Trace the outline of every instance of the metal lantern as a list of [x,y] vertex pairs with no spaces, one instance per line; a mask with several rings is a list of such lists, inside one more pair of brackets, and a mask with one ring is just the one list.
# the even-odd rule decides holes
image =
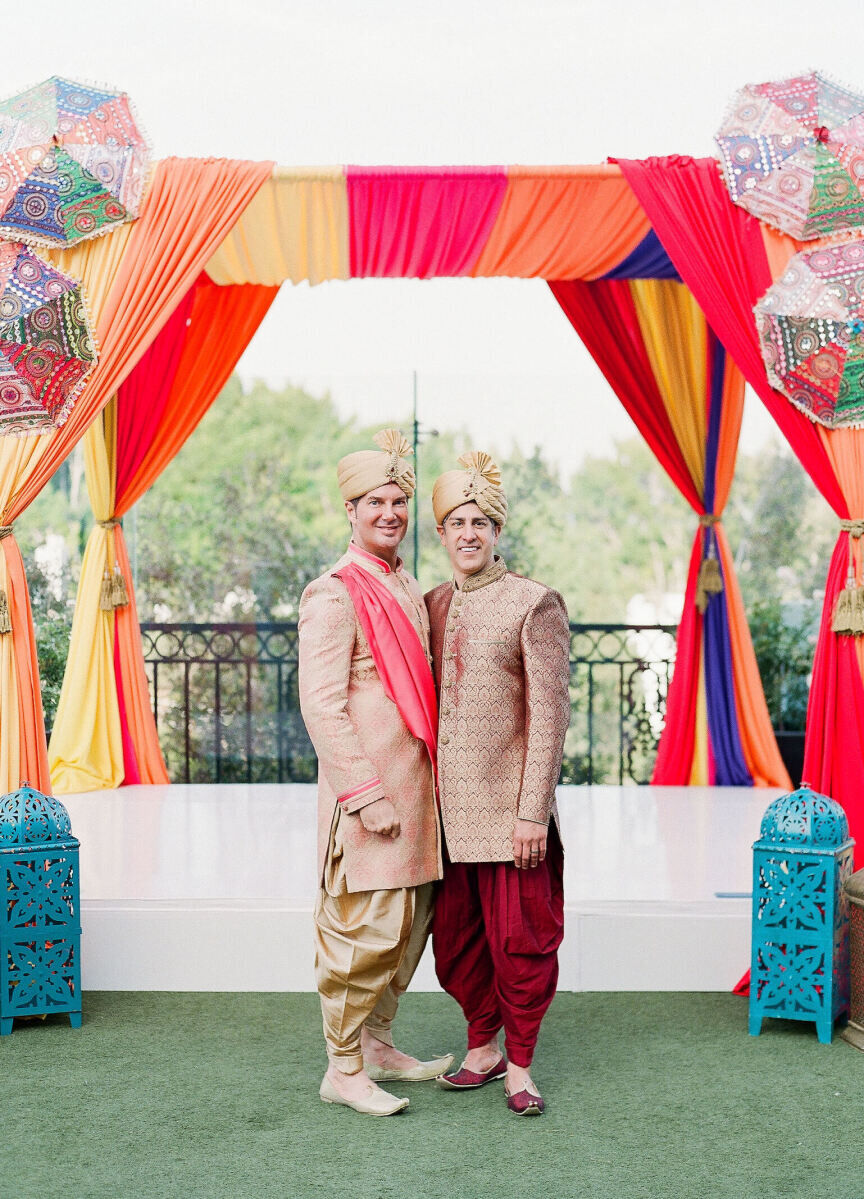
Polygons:
[[850,993],[849,1020],[841,1035],[848,1043],[859,1049],[864,1050],[864,870],[858,870],[845,881],[844,890],[850,904]]
[[850,839],[846,816],[838,802],[804,787],[773,802],[763,816],[759,838],[753,845],[753,911],[749,1033],[758,1036],[765,1016],[815,1021],[819,1042],[831,1043],[834,1020],[849,1007],[849,903],[842,886],[852,872],[854,840]]
[[10,1034],[15,1017],[43,1016],[52,1013],[68,1013],[72,1028],[81,1026],[79,862],[79,843],[71,834],[71,823],[64,805],[23,783],[19,790],[0,797],[0,884],[6,899],[0,914],[0,1035]]

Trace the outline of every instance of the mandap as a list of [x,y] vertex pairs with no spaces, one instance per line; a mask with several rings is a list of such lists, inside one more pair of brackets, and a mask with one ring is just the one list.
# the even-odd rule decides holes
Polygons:
[[[714,160],[675,156],[594,166],[291,169],[237,160],[166,159],[156,163],[138,220],[101,238],[44,256],[85,285],[100,348],[99,361],[67,423],[40,436],[0,438],[0,585],[8,598],[11,632],[0,634],[0,791],[12,790],[24,777],[44,791],[66,792],[168,781],[151,709],[121,518],[184,444],[224,384],[283,284],[369,277],[509,277],[546,279],[557,302],[694,514],[694,538],[664,732],[652,781],[657,783],[791,786],[772,733],[722,516],[733,478],[746,380],[765,403],[804,468],[838,516],[838,540],[828,573],[807,721],[804,777],[845,805],[853,834],[864,844],[864,640],[831,631],[831,615],[851,558],[860,579],[860,537],[864,527],[864,432],[816,426],[768,383],[751,308],[802,245],[764,225],[730,201]],[[94,523],[84,556],[66,673],[49,750],[45,742],[32,615],[13,524],[82,437]]]

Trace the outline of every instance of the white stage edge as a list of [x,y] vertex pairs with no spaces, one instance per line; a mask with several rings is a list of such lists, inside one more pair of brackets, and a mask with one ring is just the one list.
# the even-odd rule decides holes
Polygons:
[[[73,833],[81,840],[82,988],[103,990],[313,991],[311,920],[315,884],[315,786],[288,784],[141,786],[61,797],[71,814]],[[749,965],[751,850],[765,806],[781,792],[769,789],[584,786],[558,789],[565,849],[565,937],[560,956],[560,990],[728,991]],[[438,990],[428,948],[412,988]]]

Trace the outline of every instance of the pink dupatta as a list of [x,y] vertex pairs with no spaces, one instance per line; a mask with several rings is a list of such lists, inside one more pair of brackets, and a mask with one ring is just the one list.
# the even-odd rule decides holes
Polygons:
[[332,573],[346,586],[366,638],[386,694],[396,705],[409,731],[426,744],[437,779],[437,703],[433,675],[415,628],[397,600],[385,587],[360,566],[350,563]]

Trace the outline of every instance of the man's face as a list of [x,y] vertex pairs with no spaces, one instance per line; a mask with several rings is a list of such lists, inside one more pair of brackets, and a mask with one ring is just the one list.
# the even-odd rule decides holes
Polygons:
[[354,503],[348,501],[345,505],[349,520],[352,526],[352,539],[362,548],[378,556],[386,556],[397,548],[405,536],[408,526],[408,499],[396,483],[388,483],[362,496]]
[[466,576],[479,572],[491,563],[500,531],[497,525],[486,516],[476,503],[470,502],[455,508],[445,519],[444,524],[438,527],[439,537],[449,556],[454,569]]

